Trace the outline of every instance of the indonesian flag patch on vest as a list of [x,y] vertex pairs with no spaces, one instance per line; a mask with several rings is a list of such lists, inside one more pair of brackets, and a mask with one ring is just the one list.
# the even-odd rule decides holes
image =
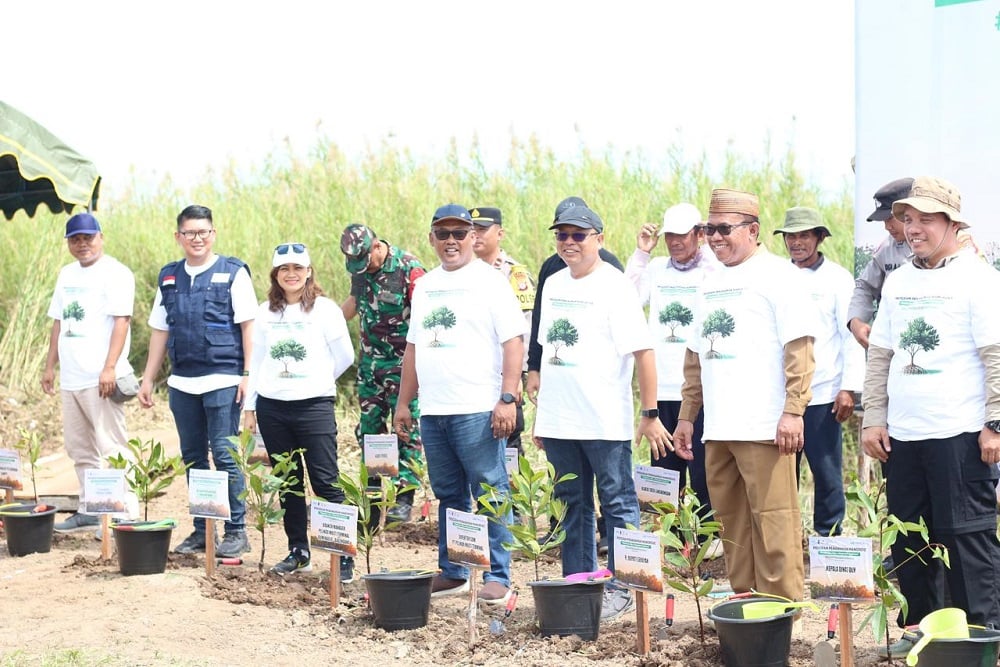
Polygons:
[[174,275],[165,276],[161,283],[161,287],[171,286],[175,286],[176,280]]

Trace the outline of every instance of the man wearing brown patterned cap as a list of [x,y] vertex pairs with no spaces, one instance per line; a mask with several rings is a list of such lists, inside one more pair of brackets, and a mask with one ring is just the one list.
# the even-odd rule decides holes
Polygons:
[[754,590],[793,599],[802,598],[804,582],[801,522],[795,472],[795,455],[804,445],[803,415],[811,397],[810,387],[814,369],[813,344],[816,318],[793,265],[768,252],[758,241],[760,231],[758,199],[754,194],[718,188],[712,193],[705,233],[707,243],[723,266],[706,278],[699,295],[694,331],[699,335],[690,337],[685,359],[682,404],[673,443],[679,454],[690,450],[694,419],[704,405],[705,466],[711,502],[723,530],[726,565],[734,591]]

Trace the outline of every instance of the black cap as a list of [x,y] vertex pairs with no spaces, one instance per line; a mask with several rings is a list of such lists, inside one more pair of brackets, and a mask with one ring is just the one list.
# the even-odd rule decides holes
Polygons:
[[570,196],[560,202],[555,209],[554,216],[554,222],[568,209],[577,206],[588,206],[582,198],[574,196]]
[[502,226],[502,214],[500,208],[488,207],[475,207],[470,210],[472,221],[476,226],[488,227],[495,224]]
[[892,217],[892,206],[893,202],[906,198],[910,193],[915,178],[908,177],[892,181],[884,185],[875,193],[874,198],[878,204],[876,210],[866,219],[869,221],[885,221]]
[[559,226],[564,225],[571,225],[576,227],[593,229],[598,232],[603,232],[603,222],[596,212],[585,206],[579,205],[567,207],[554,222],[550,229],[555,229]]

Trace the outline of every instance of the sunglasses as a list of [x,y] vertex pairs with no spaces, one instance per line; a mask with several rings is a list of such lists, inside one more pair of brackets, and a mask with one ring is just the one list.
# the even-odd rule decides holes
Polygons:
[[434,229],[433,233],[436,239],[440,241],[444,241],[451,237],[456,240],[461,241],[465,239],[471,230],[467,229],[454,229],[450,230],[446,229]]
[[582,243],[589,237],[599,235],[596,233],[574,232],[567,232],[557,231],[555,233],[555,237],[558,242],[565,242],[570,239],[577,243]]
[[717,232],[723,236],[729,236],[735,228],[746,226],[754,223],[752,222],[745,222],[732,225],[726,223],[718,225],[704,225],[702,228],[706,235],[707,236],[711,236]]
[[279,255],[283,255],[287,254],[291,251],[296,254],[300,254],[306,252],[306,247],[304,244],[296,243],[278,245],[275,249],[275,253]]

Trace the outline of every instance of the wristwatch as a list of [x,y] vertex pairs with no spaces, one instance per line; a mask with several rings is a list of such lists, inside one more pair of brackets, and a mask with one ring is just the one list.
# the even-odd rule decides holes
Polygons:
[[1000,433],[1000,420],[993,420],[985,423],[984,427],[990,430],[995,433]]
[[650,409],[641,409],[640,412],[641,417],[654,418],[658,418],[659,412],[657,408]]
[[515,396],[509,392],[505,392],[501,394],[500,401],[506,404],[510,404],[515,402]]

